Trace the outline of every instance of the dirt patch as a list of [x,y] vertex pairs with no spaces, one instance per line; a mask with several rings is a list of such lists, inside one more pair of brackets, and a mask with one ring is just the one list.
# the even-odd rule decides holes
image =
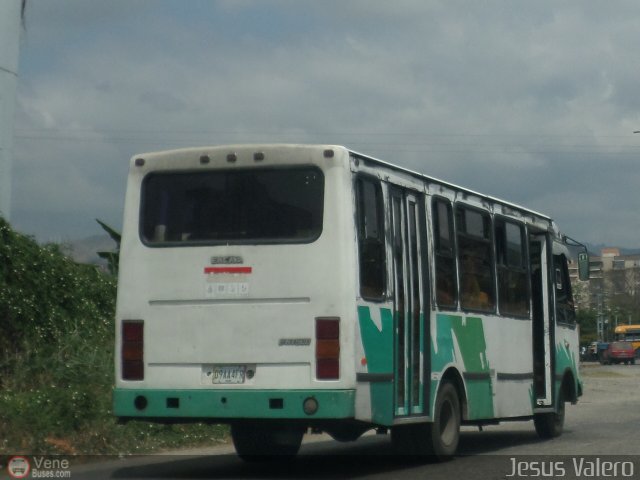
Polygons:
[[578,402],[593,403],[626,403],[637,399],[638,384],[640,383],[640,365],[601,365],[595,364],[582,364],[580,368],[580,374],[582,379],[584,395]]

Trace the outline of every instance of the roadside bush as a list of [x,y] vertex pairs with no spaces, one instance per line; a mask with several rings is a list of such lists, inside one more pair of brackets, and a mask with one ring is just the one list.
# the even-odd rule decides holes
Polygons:
[[202,443],[225,434],[224,429],[205,426],[173,427],[156,426],[133,422],[127,425],[117,425],[111,411],[113,376],[114,320],[117,279],[94,266],[77,264],[64,254],[60,246],[52,244],[41,246],[33,239],[13,231],[6,221],[0,218],[0,454],[24,453],[28,454],[83,453],[87,454],[148,452],[158,448],[176,448],[188,444]]

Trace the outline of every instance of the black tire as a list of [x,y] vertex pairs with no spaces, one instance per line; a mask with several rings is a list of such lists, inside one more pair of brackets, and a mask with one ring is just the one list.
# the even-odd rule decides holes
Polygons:
[[559,394],[557,412],[550,413],[536,414],[534,416],[534,424],[536,432],[541,439],[549,439],[557,437],[562,434],[563,430],[565,415],[565,401],[563,389],[560,389]]
[[292,457],[296,455],[300,448],[305,429],[297,426],[285,426],[269,423],[243,423],[231,424],[231,434],[234,446],[239,457],[246,461],[266,461],[275,457]]
[[461,418],[460,402],[456,388],[452,383],[446,382],[441,385],[436,397],[433,422],[429,423],[394,427],[392,431],[392,441],[398,453],[423,457],[428,457],[438,461],[447,460],[455,454],[459,442]]
[[460,435],[461,415],[460,402],[457,391],[452,383],[446,382],[440,388],[436,398],[434,414],[434,422],[429,427],[431,440],[432,454],[440,460],[448,458],[454,455],[457,449]]

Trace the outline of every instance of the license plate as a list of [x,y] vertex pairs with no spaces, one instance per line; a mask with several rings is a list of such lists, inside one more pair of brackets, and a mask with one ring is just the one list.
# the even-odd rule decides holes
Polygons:
[[243,365],[230,365],[228,366],[213,366],[211,378],[213,384],[240,384],[245,382],[245,375],[246,367]]

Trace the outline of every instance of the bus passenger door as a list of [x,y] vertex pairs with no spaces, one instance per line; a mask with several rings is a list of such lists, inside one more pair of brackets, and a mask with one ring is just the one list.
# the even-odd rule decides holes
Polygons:
[[423,244],[421,222],[421,208],[416,195],[405,193],[398,189],[392,189],[391,196],[394,302],[395,317],[394,354],[395,416],[401,416],[424,413],[424,357],[423,353],[424,337],[426,329],[424,324],[423,279],[421,256],[421,249]]
[[533,361],[535,408],[552,407],[552,386],[553,376],[552,372],[553,338],[552,318],[550,308],[549,245],[547,233],[543,234],[531,234],[529,243],[532,301],[532,325]]

